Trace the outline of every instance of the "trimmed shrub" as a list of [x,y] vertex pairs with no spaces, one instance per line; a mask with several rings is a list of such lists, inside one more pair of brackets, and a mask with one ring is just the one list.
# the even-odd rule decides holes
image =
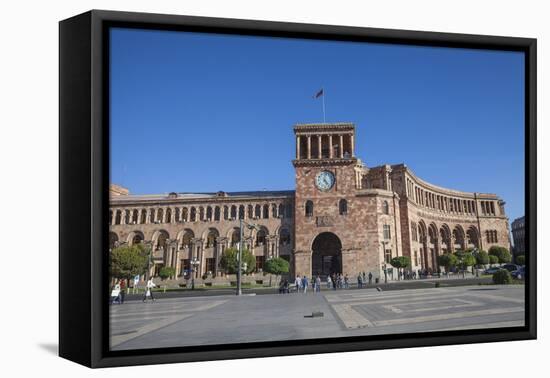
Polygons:
[[508,270],[502,269],[493,274],[492,279],[493,283],[496,284],[509,284],[512,282],[512,278],[511,274]]
[[510,252],[506,248],[498,246],[493,246],[489,248],[489,255],[495,256],[497,257],[499,261],[498,262],[502,264],[511,262],[511,256]]
[[520,255],[516,256],[515,260],[518,265],[525,265],[525,255]]

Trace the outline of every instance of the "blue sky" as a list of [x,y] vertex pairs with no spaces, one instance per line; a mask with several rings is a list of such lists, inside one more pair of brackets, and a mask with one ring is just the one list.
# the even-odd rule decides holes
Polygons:
[[121,184],[137,194],[150,193],[295,189],[292,162],[295,151],[292,125],[296,123],[323,122],[322,102],[311,97],[322,87],[325,91],[327,122],[349,121],[356,123],[356,152],[366,165],[405,163],[421,178],[433,184],[458,190],[497,193],[507,202],[506,209],[511,220],[524,214],[524,62],[523,53],[307,40],[122,29],[112,29],[111,37],[111,182]]

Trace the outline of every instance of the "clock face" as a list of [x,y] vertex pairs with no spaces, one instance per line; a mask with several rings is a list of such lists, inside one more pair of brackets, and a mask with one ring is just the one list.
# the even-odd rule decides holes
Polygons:
[[335,178],[333,173],[329,171],[323,171],[318,173],[315,179],[315,181],[316,185],[319,190],[326,191],[330,190],[333,186],[335,182]]

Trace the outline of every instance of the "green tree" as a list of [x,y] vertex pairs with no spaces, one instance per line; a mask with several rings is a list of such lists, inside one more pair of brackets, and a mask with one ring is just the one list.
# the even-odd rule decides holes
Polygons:
[[492,255],[497,257],[498,258],[498,262],[502,264],[511,262],[511,256],[510,252],[506,248],[498,246],[491,246],[489,250],[489,255]]
[[517,256],[516,256],[515,260],[517,264],[521,265],[525,265],[525,255],[519,255]]
[[493,283],[498,284],[509,284],[512,282],[512,278],[511,274],[508,270],[504,269],[499,270],[493,274],[492,279]]
[[401,278],[400,269],[405,269],[411,266],[411,262],[410,257],[406,256],[399,256],[391,259],[390,264],[398,270],[398,279],[400,280]]
[[176,271],[175,268],[171,267],[162,267],[159,272],[159,277],[163,280],[175,275]]
[[[238,252],[239,252],[237,248],[227,248],[224,252],[220,260],[220,265],[223,270],[228,274],[237,274],[238,266]],[[246,262],[246,271],[243,270],[244,273],[250,273],[254,271],[256,267],[256,262],[255,258],[252,254],[248,249],[243,249],[242,254],[242,258],[241,265],[243,269]]]
[[113,249],[110,254],[109,259],[110,277],[127,280],[133,278],[134,276],[144,274],[147,270],[149,259],[149,255],[150,251],[141,244],[136,244],[132,246],[121,246]]
[[[268,259],[265,264],[264,269],[264,273],[274,274],[276,277],[276,283],[280,274],[289,273],[289,262],[282,258],[278,257],[276,258]],[[271,285],[271,276],[270,278],[270,287]]]
[[498,263],[499,261],[498,257],[493,255],[489,255],[489,262],[491,266]]
[[437,258],[439,267],[440,266],[444,266],[446,270],[447,273],[449,273],[450,269],[453,267],[457,266],[458,260],[457,256],[451,253],[446,253],[441,255],[440,254]]
[[489,263],[489,256],[487,252],[483,250],[479,250],[475,255],[477,265],[485,265]]
[[473,253],[462,252],[458,252],[457,255],[458,262],[457,266],[461,269],[463,273],[463,277],[465,277],[465,271],[466,271],[468,267],[473,266],[476,264],[476,258],[471,254]]

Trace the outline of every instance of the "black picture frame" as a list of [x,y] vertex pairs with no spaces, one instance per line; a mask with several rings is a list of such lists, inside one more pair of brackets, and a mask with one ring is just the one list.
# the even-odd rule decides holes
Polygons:
[[[93,10],[60,22],[59,79],[60,174],[59,275],[59,353],[62,357],[89,367],[103,367],[258,357],[459,344],[535,339],[537,334],[536,299],[536,39],[351,27],[153,14]],[[386,43],[480,49],[519,51],[525,53],[525,215],[527,232],[526,247],[529,253],[525,260],[530,274],[526,283],[526,323],[525,327],[468,330],[331,339],[326,342],[315,340],[286,341],[123,351],[110,351],[108,347],[108,307],[104,298],[108,297],[107,265],[104,246],[108,245],[106,220],[109,209],[109,141],[108,122],[109,108],[108,29],[113,26],[136,27],[147,29],[193,31],[230,34]]]

